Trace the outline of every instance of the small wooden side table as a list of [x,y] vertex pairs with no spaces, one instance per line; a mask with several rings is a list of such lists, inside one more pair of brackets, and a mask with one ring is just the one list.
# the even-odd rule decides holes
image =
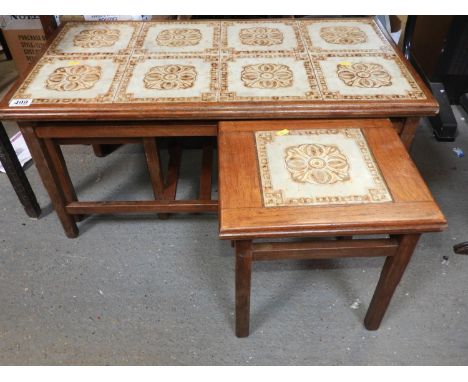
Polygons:
[[[286,259],[317,259],[343,257],[386,256],[385,263],[364,323],[368,330],[378,329],[394,292],[412,255],[421,233],[444,230],[446,221],[388,119],[374,120],[280,121],[221,122],[218,140],[219,147],[220,195],[220,238],[235,242],[236,258],[236,336],[248,337],[251,281],[252,261]],[[352,236],[363,235],[389,235],[385,238],[363,239]],[[291,241],[276,241],[284,238],[298,238]],[[256,239],[272,239],[258,243]]]

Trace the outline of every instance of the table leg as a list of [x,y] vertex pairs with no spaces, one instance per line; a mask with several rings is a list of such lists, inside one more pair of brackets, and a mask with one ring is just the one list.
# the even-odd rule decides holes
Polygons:
[[28,216],[35,218],[39,217],[41,211],[34,193],[19,161],[4,128],[3,124],[0,123],[0,160],[20,201],[24,208]]
[[199,194],[199,200],[211,200],[212,182],[212,173],[213,151],[213,145],[210,136],[203,146],[202,165],[200,177]]
[[455,245],[454,245],[453,249],[456,254],[467,255],[468,255],[468,242],[462,242]]
[[417,127],[418,127],[420,119],[419,117],[409,117],[404,121],[402,130],[400,134],[401,139],[407,150],[409,151],[415,135]]
[[110,144],[93,144],[92,146],[95,156],[100,157],[104,157],[108,155],[117,149],[117,148],[121,146],[117,144],[116,145]]
[[396,255],[386,258],[380,277],[378,284],[375,291],[364,321],[365,327],[369,330],[377,330],[379,327],[387,309],[394,292],[402,277],[417,244],[420,234],[407,234],[401,236],[398,250]]
[[240,241],[236,241],[236,311],[236,337],[247,337],[249,334],[250,308],[251,279],[252,265],[252,244],[251,240],[244,240]]
[[66,211],[67,200],[64,192],[61,187],[60,177],[56,170],[50,153],[45,143],[36,136],[33,127],[22,125],[20,127],[40,175],[43,183],[51,199],[53,205],[66,234],[70,238],[74,238],[78,236],[78,228],[76,224],[74,216],[70,214]]
[[[143,138],[143,142],[146,159],[149,173],[153,190],[154,197],[156,200],[160,199],[164,199],[164,180],[160,158],[159,150],[157,144],[156,138],[152,137]],[[158,214],[161,219],[166,219],[168,216],[168,214]]]
[[[169,160],[167,177],[164,192],[164,200],[176,200],[176,195],[179,176],[181,161],[182,152],[182,148],[180,143],[176,141],[170,143],[169,148]],[[158,216],[162,219],[167,219],[170,214],[161,214]]]
[[[74,187],[67,169],[66,163],[61,150],[60,146],[52,139],[44,139],[44,143],[47,149],[58,180],[63,193],[67,204],[78,201]],[[75,221],[81,221],[85,215],[74,215]]]

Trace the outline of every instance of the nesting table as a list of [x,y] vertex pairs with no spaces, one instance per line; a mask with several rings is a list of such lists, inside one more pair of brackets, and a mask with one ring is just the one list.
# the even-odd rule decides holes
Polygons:
[[240,337],[248,337],[252,261],[384,256],[386,260],[376,289],[365,319],[365,327],[370,330],[378,329],[394,291],[400,280],[422,233],[444,230],[446,221],[388,119],[356,120],[303,121],[247,121],[221,122],[219,135],[220,175],[220,238],[233,241],[236,252],[236,334]]
[[[195,200],[175,200],[181,149],[176,145],[170,147],[170,161],[167,176],[163,176],[157,142],[158,137],[218,136],[218,121],[235,120],[268,120],[378,118],[388,118],[406,147],[410,146],[420,116],[435,115],[439,107],[427,88],[374,18],[344,18],[340,19],[293,19],[126,22],[70,22],[61,26],[36,63],[13,87],[0,104],[0,119],[17,120],[67,237],[78,236],[77,222],[83,215],[137,212],[167,213],[186,212],[218,212],[218,201],[211,199],[211,146],[206,144],[200,179],[200,196]],[[143,143],[155,199],[144,201],[78,201],[60,147],[69,144],[119,144],[124,143]]]

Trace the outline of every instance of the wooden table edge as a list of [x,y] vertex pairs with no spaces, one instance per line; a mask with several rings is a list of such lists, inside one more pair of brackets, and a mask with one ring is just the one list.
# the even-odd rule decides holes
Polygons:
[[383,227],[350,227],[343,229],[337,229],[332,226],[320,226],[320,228],[306,229],[296,226],[289,229],[275,229],[269,230],[254,228],[251,231],[247,229],[228,229],[220,227],[219,238],[223,240],[249,240],[263,238],[289,238],[312,237],[329,237],[338,236],[361,235],[400,234],[426,233],[433,232],[443,232],[448,226],[446,221],[442,221],[425,224],[415,225],[396,224]]

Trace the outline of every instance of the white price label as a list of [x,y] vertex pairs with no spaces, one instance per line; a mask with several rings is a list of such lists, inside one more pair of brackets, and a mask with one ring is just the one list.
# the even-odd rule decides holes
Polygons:
[[26,107],[31,105],[32,101],[32,99],[13,99],[9,102],[9,106],[12,107]]

